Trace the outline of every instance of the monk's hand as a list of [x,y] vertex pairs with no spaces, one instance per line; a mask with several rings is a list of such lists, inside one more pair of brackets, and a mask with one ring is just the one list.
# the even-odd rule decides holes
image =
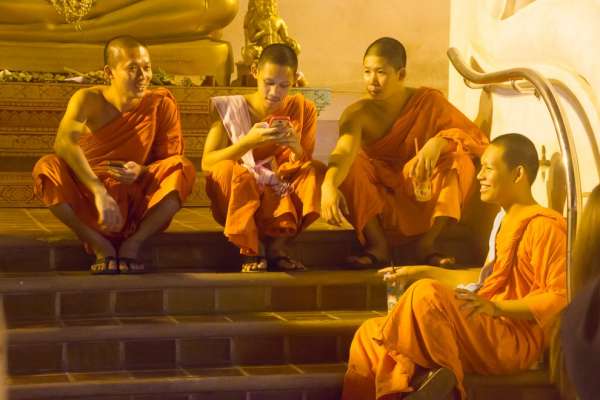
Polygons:
[[123,219],[118,205],[114,199],[104,190],[93,194],[96,208],[98,212],[98,223],[101,229],[110,232],[120,232],[123,226]]
[[118,181],[125,184],[131,184],[135,182],[144,171],[144,166],[140,165],[133,161],[125,162],[122,166],[115,165],[109,167],[109,171],[110,175]]
[[473,292],[459,288],[455,288],[455,298],[456,298],[465,302],[458,307],[465,313],[468,319],[478,314],[486,314],[492,317],[498,317],[498,309],[494,302],[483,298]]
[[323,184],[321,190],[321,216],[328,224],[339,226],[343,223],[343,215],[349,215],[348,207],[344,196],[338,188],[329,184]]
[[436,268],[429,266],[402,266],[400,267],[395,266],[391,267],[388,267],[378,270],[378,275],[381,276],[386,283],[391,283],[405,287],[420,279],[430,277],[429,274],[432,268]]
[[433,174],[434,169],[444,148],[448,145],[448,141],[446,139],[439,137],[434,137],[429,139],[423,147],[416,154],[410,173],[410,177],[420,182],[430,179]]
[[303,154],[303,149],[300,142],[300,139],[292,125],[288,125],[286,129],[280,132],[280,136],[276,139],[276,143],[283,146],[288,147],[294,154],[296,159],[299,159]]
[[275,127],[271,128],[266,122],[261,122],[253,125],[249,132],[241,138],[239,142],[243,145],[249,149],[253,149],[259,146],[264,144],[276,142],[280,138],[281,134],[280,129]]

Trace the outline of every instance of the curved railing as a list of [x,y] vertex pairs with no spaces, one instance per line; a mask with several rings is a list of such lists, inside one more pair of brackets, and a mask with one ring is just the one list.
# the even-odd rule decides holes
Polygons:
[[527,81],[532,85],[536,93],[545,103],[549,111],[557,136],[566,172],[567,186],[567,287],[570,300],[572,288],[572,271],[573,249],[578,217],[578,211],[582,205],[582,195],[578,161],[573,138],[566,124],[555,92],[549,80],[544,77],[534,70],[527,68],[517,68],[485,73],[478,72],[469,67],[463,60],[457,48],[450,48],[447,54],[454,67],[465,80],[480,85],[499,85],[510,83],[516,92],[521,90],[516,81]]

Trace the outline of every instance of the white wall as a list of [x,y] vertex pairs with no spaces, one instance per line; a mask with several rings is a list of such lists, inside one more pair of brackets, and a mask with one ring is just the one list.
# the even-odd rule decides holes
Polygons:
[[[473,58],[487,71],[521,67],[533,68],[548,77],[563,82],[579,99],[594,128],[596,140],[600,140],[600,124],[598,103],[596,94],[600,92],[600,53],[594,50],[597,46],[593,43],[600,34],[597,22],[600,18],[600,0],[541,0],[523,2],[523,7],[507,18],[501,19],[506,2],[502,0],[473,1],[469,0],[451,0],[450,45],[459,48],[466,60]],[[507,95],[493,94],[493,124],[492,137],[509,132],[517,132],[525,134],[535,142],[539,151],[544,144],[549,156],[559,149],[554,128],[545,105],[533,96]],[[559,102],[566,115],[568,126],[573,134],[580,165],[580,176],[583,192],[589,192],[598,182],[598,175],[586,132],[576,111],[578,107],[559,91]],[[480,91],[468,89],[464,84],[461,77],[450,67],[449,86],[449,99],[468,115],[477,115]],[[543,182],[539,178],[535,187],[536,196],[543,205],[546,201]]]

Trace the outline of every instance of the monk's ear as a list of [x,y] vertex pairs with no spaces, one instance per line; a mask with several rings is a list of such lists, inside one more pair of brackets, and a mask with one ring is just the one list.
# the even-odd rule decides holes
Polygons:
[[397,75],[399,80],[404,80],[406,76],[406,69],[403,67],[397,71]]
[[528,179],[525,169],[522,165],[519,165],[514,169],[513,174],[513,179],[515,183],[518,183],[523,181],[527,181]]

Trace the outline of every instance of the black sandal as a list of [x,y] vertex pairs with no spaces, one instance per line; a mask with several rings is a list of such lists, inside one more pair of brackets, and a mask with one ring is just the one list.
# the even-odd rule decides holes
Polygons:
[[[241,271],[243,273],[255,273],[266,272],[268,265],[266,258],[262,256],[244,256],[243,259]],[[249,266],[250,264],[263,265],[265,267],[251,269]]]
[[388,260],[381,260],[371,253],[365,251],[359,255],[353,256],[358,258],[365,257],[369,259],[371,263],[362,263],[358,261],[346,261],[346,267],[353,269],[379,269],[387,267],[393,264]]
[[[145,265],[137,259],[133,258],[125,257],[120,257],[118,263],[119,272],[122,274],[142,274],[147,272]],[[132,268],[131,266],[132,264],[141,266],[141,268]],[[121,268],[122,263],[126,264],[126,268]]]
[[[293,259],[286,255],[283,255],[274,257],[267,259],[269,271],[290,272],[298,272],[305,271],[308,269],[298,261]],[[284,261],[292,265],[296,267],[288,268],[281,267],[281,262]]]
[[[113,275],[119,273],[119,261],[117,257],[113,256],[107,256],[103,258],[97,258],[94,263],[90,267],[90,273],[93,275]],[[115,262],[117,268],[109,268],[110,262]]]

